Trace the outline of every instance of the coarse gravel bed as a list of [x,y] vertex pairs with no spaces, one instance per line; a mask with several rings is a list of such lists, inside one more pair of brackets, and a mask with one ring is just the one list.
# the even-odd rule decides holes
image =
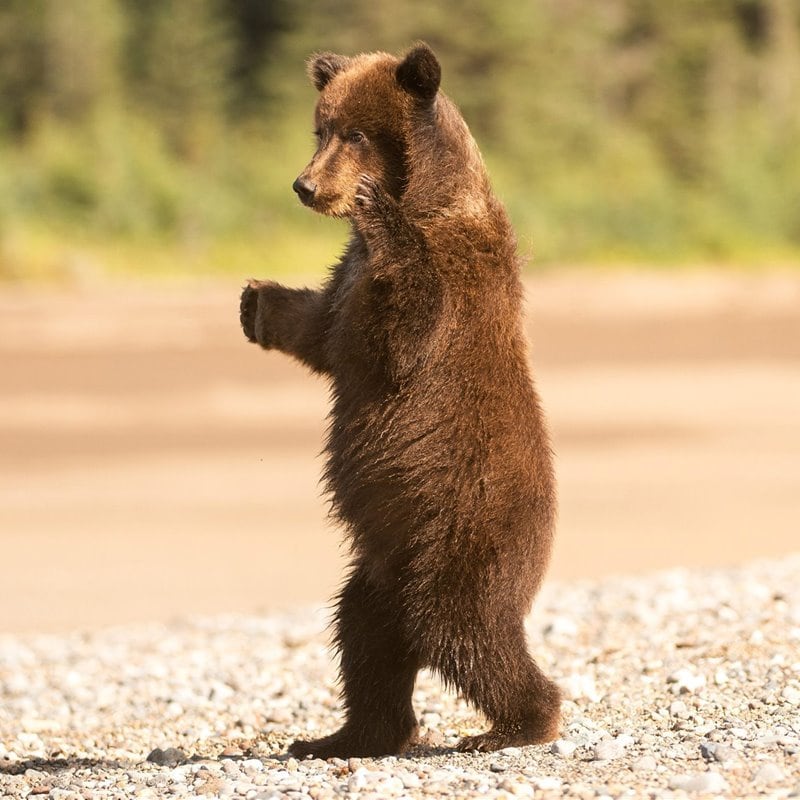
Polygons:
[[214,796],[250,798],[411,797],[627,797],[676,798],[697,794],[726,797],[800,797],[800,554],[723,570],[676,570],[645,576],[546,585],[528,622],[532,651],[565,692],[563,735],[554,745],[512,748],[493,754],[458,754],[451,749],[460,736],[480,731],[484,723],[457,697],[444,693],[434,677],[421,673],[414,695],[424,742],[402,758],[298,761],[285,755],[286,745],[296,737],[332,731],[338,724],[336,673],[326,645],[326,611],[310,609],[266,616],[232,615],[63,635],[0,635],[0,797],[47,796],[56,800]]

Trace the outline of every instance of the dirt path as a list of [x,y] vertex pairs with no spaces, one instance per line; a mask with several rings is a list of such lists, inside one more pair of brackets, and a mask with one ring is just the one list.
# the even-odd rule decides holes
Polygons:
[[[334,591],[340,572],[339,532],[328,527],[318,484],[327,395],[325,384],[278,354],[264,354],[241,339],[236,320],[238,285],[233,282],[187,287],[113,285],[70,290],[0,289],[0,631],[55,630],[228,610],[245,611],[323,601]],[[800,549],[800,275],[607,275],[571,273],[536,278],[528,288],[536,378],[553,426],[561,490],[561,519],[552,575],[566,579],[679,565],[723,564]]]

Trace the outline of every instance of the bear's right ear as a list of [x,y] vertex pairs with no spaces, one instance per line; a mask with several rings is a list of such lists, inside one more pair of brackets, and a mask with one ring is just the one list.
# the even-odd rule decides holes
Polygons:
[[307,66],[307,72],[315,88],[320,92],[327,85],[334,76],[347,67],[350,61],[348,57],[330,53],[322,53],[312,56],[309,60]]
[[441,67],[435,55],[428,45],[421,43],[407,53],[396,69],[396,78],[402,89],[418,98],[421,102],[428,104],[432,102],[438,90],[441,77]]

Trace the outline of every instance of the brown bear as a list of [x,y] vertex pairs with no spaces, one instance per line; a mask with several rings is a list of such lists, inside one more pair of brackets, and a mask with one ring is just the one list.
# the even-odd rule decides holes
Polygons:
[[349,219],[352,231],[346,250],[321,289],[293,289],[268,281],[250,281],[241,298],[241,323],[249,341],[290,354],[331,380],[332,395],[325,478],[334,514],[346,529],[352,552],[351,571],[338,597],[335,626],[346,718],[340,731],[313,741],[294,741],[290,753],[321,758],[395,754],[415,743],[418,728],[411,701],[417,671],[429,667],[490,720],[490,731],[461,740],[458,749],[483,751],[554,740],[560,725],[560,691],[529,656],[523,622],[549,562],[556,505],[551,447],[529,370],[521,317],[521,287],[515,239],[503,206],[492,193],[479,151],[459,111],[440,90],[440,64],[424,43],[399,59],[381,52],[348,57],[325,53],[309,61],[309,75],[320,94],[315,113],[317,151],[293,186],[303,204],[320,213]]

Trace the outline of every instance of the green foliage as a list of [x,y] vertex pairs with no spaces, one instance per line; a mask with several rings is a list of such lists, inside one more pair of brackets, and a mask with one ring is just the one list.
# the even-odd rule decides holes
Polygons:
[[[460,105],[488,161],[495,185],[515,220],[524,252],[532,251],[537,261],[733,259],[793,258],[800,250],[800,3],[796,0],[536,0],[446,0],[442,2],[365,0],[7,0],[0,7],[0,274],[8,269],[9,241],[113,242],[136,253],[159,242],[176,257],[206,267],[225,252],[255,262],[237,242],[258,242],[266,271],[295,269],[305,260],[331,260],[346,228],[315,219],[296,204],[289,185],[311,154],[311,112],[315,95],[304,74],[304,60],[313,51],[401,50],[424,38],[437,50],[444,67],[443,87]],[[14,273],[25,272],[25,257],[17,254]],[[239,271],[237,262],[219,266]]]

